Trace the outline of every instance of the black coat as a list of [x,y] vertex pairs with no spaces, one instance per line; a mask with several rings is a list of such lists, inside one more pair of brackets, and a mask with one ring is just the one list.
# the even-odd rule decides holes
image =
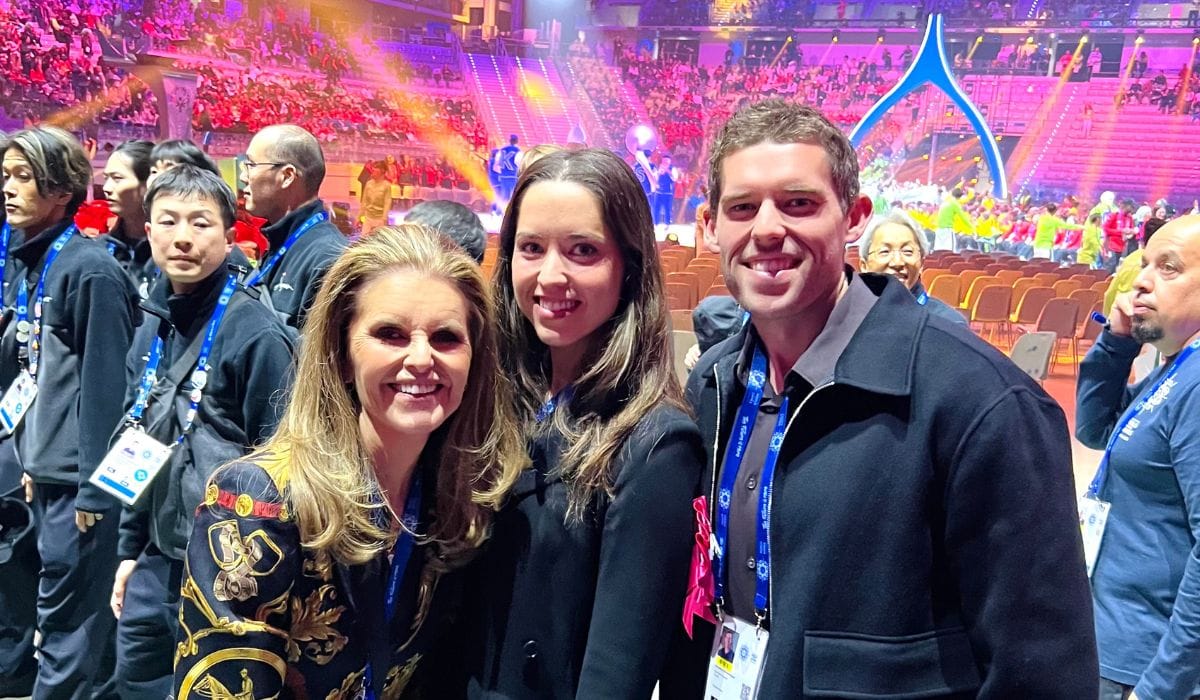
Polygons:
[[[267,292],[263,299],[269,299],[270,305],[288,326],[299,329],[315,297],[325,273],[346,246],[346,239],[328,218],[313,227],[297,240],[257,287]],[[288,214],[278,221],[264,227],[262,232],[269,240],[270,250],[259,263],[264,264],[277,252],[293,231],[303,225],[312,215],[326,208],[319,199],[314,201]]]
[[[759,698],[860,697],[887,698],[1096,698],[1098,671],[1091,607],[1074,497],[1069,435],[1062,410],[1047,394],[999,353],[961,327],[931,314],[895,279],[864,274],[867,285],[879,298],[836,364],[834,380],[798,402],[785,437],[774,479],[771,542],[771,633]],[[712,507],[716,461],[722,457],[743,391],[734,369],[747,329],[705,353],[689,379],[687,396],[698,416],[708,458],[704,479]],[[711,642],[712,626],[697,635]]]
[[[531,440],[532,467],[524,472],[505,508],[498,514],[490,544],[467,574],[463,630],[452,637],[460,641],[450,653],[467,662],[467,697],[481,698],[648,698],[659,676],[672,632],[681,625],[694,521],[691,501],[699,483],[702,453],[695,424],[680,410],[661,406],[645,417],[627,443],[615,468],[615,496],[601,499],[582,524],[564,525],[568,489],[556,473],[563,446],[561,435],[551,432]],[[455,697],[463,689],[447,687],[437,697]]]

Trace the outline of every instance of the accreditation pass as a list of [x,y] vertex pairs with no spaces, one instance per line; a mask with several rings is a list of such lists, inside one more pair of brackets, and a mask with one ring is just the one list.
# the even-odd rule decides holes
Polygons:
[[753,700],[757,695],[764,665],[769,633],[755,624],[742,620],[731,615],[725,615],[718,624],[711,654],[705,693],[703,697],[707,700]]
[[25,416],[37,395],[38,389],[36,380],[27,370],[23,370],[17,378],[0,399],[0,424],[8,434],[12,434]]
[[168,459],[172,447],[159,442],[137,427],[129,427],[122,432],[116,443],[90,477],[90,482],[128,505],[134,505]]

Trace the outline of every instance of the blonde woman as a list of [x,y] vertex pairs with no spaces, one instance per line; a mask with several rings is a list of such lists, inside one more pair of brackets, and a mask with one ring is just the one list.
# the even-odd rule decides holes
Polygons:
[[394,698],[419,682],[422,657],[434,643],[451,596],[438,584],[444,574],[469,559],[488,532],[490,506],[476,491],[500,488],[522,469],[524,458],[516,432],[504,416],[504,384],[498,380],[493,305],[477,266],[449,240],[422,226],[385,227],[349,246],[327,273],[306,324],[293,394],[276,435],[245,460],[222,468],[213,478],[197,513],[184,576],[175,679],[177,700],[220,697]]

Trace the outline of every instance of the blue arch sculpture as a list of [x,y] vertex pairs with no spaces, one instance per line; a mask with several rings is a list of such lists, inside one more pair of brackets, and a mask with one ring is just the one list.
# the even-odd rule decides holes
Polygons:
[[1008,196],[1008,185],[1002,157],[994,136],[980,112],[954,79],[944,46],[944,21],[941,14],[932,14],[928,20],[925,36],[913,62],[897,84],[869,109],[850,134],[850,141],[857,149],[865,135],[893,105],[928,82],[938,88],[960,108],[980,140],[983,154],[991,175],[993,186],[993,195],[1002,199]]

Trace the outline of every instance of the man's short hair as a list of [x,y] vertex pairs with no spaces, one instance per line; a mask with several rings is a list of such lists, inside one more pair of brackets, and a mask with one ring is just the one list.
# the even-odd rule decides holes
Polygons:
[[299,126],[291,124],[280,124],[264,128],[272,138],[267,155],[271,160],[292,165],[298,170],[306,193],[313,198],[317,195],[326,173],[325,159],[320,144],[313,134]]
[[66,206],[66,214],[71,217],[85,200],[93,178],[92,166],[80,143],[68,132],[60,128],[51,126],[38,126],[16,132],[0,145],[0,153],[13,149],[19,151],[29,163],[32,170],[38,193],[42,197],[66,193],[72,195]]
[[143,200],[145,215],[149,219],[154,201],[160,196],[174,196],[187,199],[206,199],[215,203],[221,215],[223,225],[226,230],[233,227],[236,219],[236,204],[233,191],[226,182],[210,171],[188,164],[181,164],[157,176],[150,185]]
[[886,224],[896,224],[906,227],[912,232],[923,259],[930,253],[929,245],[922,228],[906,211],[895,209],[885,214],[877,214],[872,217],[858,243],[860,251],[860,257],[865,260],[869,255],[872,242],[879,228]]
[[1045,205],[1045,209],[1048,213],[1053,214],[1057,213],[1058,206],[1055,202],[1050,202]]
[[154,147],[150,155],[151,165],[161,160],[174,162],[179,165],[188,164],[208,171],[220,177],[220,170],[216,163],[195,144],[191,141],[179,139],[173,139],[161,142]]
[[1168,222],[1164,219],[1156,217],[1151,218],[1146,220],[1143,227],[1143,234],[1142,245],[1145,246],[1154,234]]
[[742,107],[724,124],[717,134],[710,149],[709,163],[710,205],[715,213],[718,207],[723,188],[723,163],[732,153],[763,143],[791,144],[796,143],[811,143],[819,146],[825,151],[833,181],[833,186],[843,213],[848,212],[852,203],[859,195],[860,187],[857,155],[845,134],[814,108],[779,99],[768,99]]
[[475,259],[477,263],[482,263],[486,246],[487,233],[477,215],[464,205],[453,201],[441,200],[432,200],[419,203],[410,210],[404,219],[406,223],[410,222],[423,224],[438,231],[452,240]]

